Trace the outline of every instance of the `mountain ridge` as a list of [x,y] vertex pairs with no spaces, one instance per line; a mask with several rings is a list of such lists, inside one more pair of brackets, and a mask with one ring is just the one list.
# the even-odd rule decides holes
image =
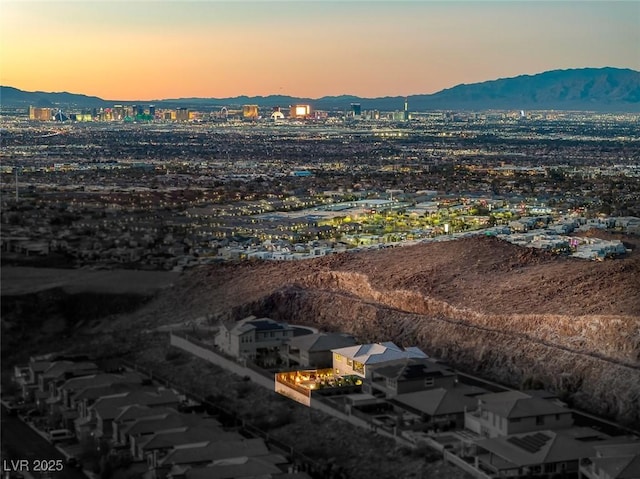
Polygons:
[[351,103],[360,103],[363,110],[376,109],[385,111],[402,110],[407,97],[410,111],[449,110],[517,110],[521,109],[552,110],[570,110],[640,112],[640,71],[624,68],[605,67],[600,68],[561,69],[532,74],[527,74],[468,84],[459,84],[432,94],[420,94],[406,96],[389,96],[370,98],[346,94],[316,98],[281,95],[253,96],[242,95],[224,98],[210,98],[190,97],[149,100],[107,100],[94,96],[64,92],[29,92],[8,86],[0,86],[0,104],[4,107],[20,108],[31,105],[44,107],[69,106],[84,108],[108,107],[114,104],[154,104],[158,107],[173,108],[180,106],[196,108],[216,108],[250,103],[265,108],[301,103],[310,103],[314,109],[348,111]]

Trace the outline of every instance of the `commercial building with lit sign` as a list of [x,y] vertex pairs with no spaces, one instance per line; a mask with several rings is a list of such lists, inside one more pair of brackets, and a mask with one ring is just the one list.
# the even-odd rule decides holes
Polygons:
[[51,108],[41,108],[30,106],[29,111],[29,119],[31,120],[48,121],[52,119],[53,114]]
[[259,118],[259,109],[258,105],[243,105],[243,118],[246,119],[250,120],[254,120]]
[[311,109],[310,105],[293,105],[290,109],[290,118],[301,119],[308,118],[311,113]]

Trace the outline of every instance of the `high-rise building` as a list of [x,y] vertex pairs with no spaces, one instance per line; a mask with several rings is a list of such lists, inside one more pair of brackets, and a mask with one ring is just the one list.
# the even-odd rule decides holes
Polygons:
[[294,105],[290,107],[290,117],[292,118],[301,119],[308,118],[311,112],[311,108],[310,105]]
[[53,115],[51,108],[42,108],[31,106],[29,108],[29,120],[50,121]]
[[258,119],[259,115],[259,109],[258,105],[243,105],[243,117],[244,119],[253,120]]
[[149,108],[149,114],[151,117],[155,117],[156,109],[155,105],[150,105]]
[[362,113],[361,111],[361,107],[360,103],[351,103],[352,114],[354,118],[360,118]]
[[403,117],[404,121],[408,121],[409,119],[408,102],[408,98],[405,98],[404,107],[404,113]]
[[125,120],[124,119],[126,115],[126,110],[124,106],[122,105],[115,105],[112,109],[112,120],[119,121]]
[[180,107],[176,109],[176,121],[188,121],[189,119],[189,109],[184,107]]

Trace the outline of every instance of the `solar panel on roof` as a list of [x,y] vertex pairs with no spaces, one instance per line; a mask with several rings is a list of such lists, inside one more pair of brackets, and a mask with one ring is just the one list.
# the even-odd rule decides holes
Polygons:
[[532,453],[536,453],[541,448],[537,448],[531,445],[522,439],[517,437],[513,438],[508,438],[507,440],[518,447],[528,452]]
[[522,438],[523,439],[521,440],[529,445],[533,448],[540,449],[541,447],[547,441],[541,441],[535,437],[533,436],[526,436]]
[[519,437],[511,437],[507,438],[507,441],[528,452],[532,453],[536,453],[552,438],[542,433],[537,433],[531,435]]
[[533,440],[538,444],[542,446],[549,440],[551,439],[551,437],[539,432],[529,437]]

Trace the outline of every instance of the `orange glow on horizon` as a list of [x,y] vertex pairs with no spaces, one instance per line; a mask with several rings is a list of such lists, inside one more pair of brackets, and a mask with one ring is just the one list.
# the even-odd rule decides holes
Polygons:
[[482,3],[475,4],[426,2],[300,2],[252,2],[252,15],[247,17],[246,2],[152,2],[114,2],[87,0],[83,2],[24,2],[5,0],[0,17],[0,84],[30,91],[66,91],[122,101],[149,101],[174,98],[285,95],[306,98],[348,94],[363,97],[402,96],[431,93],[463,83],[471,83],[562,68],[615,66],[640,69],[640,31],[633,20],[633,2],[599,3],[544,2]]

